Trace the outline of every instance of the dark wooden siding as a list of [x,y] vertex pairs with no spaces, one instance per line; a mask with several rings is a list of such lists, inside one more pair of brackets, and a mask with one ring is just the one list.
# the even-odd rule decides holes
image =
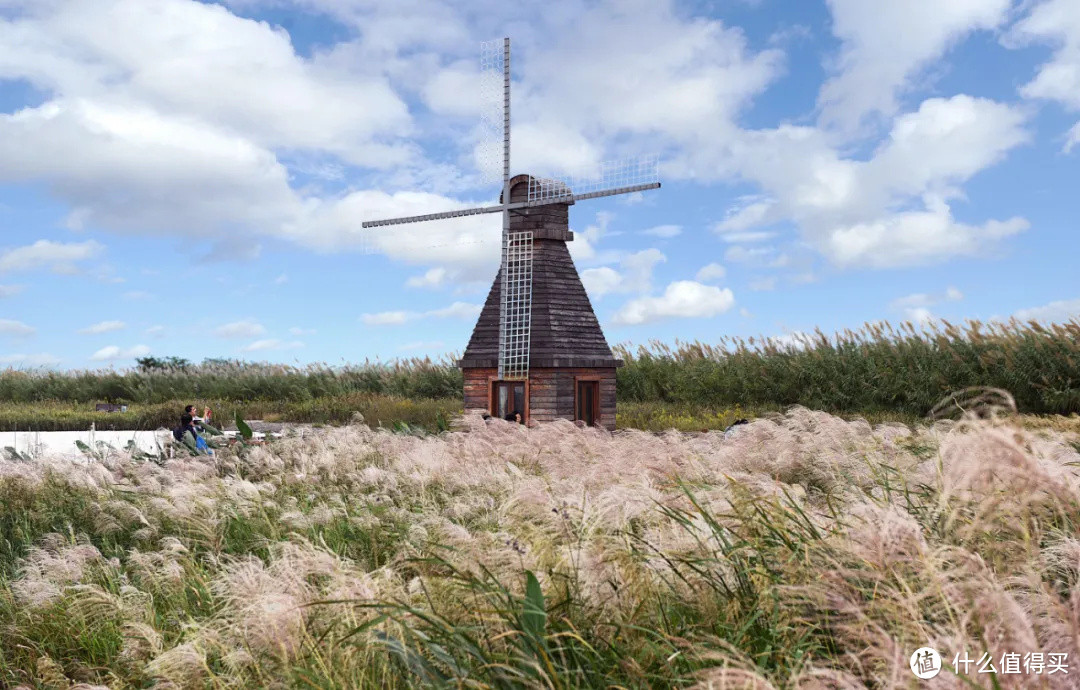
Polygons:
[[[616,378],[615,367],[601,368],[535,368],[530,371],[528,390],[528,421],[537,423],[565,419],[573,421],[576,415],[575,403],[576,383],[579,378],[600,381],[600,425],[610,430],[615,430],[616,412],[616,399],[615,394]],[[491,385],[497,378],[497,368],[465,368],[464,405],[466,411],[489,411]]]

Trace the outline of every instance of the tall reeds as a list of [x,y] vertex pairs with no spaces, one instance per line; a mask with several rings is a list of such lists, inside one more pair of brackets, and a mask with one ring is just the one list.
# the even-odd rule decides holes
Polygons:
[[1005,389],[1013,395],[1021,413],[1069,415],[1080,412],[1080,321],[1051,325],[1023,324],[1014,320],[1007,323],[968,322],[963,328],[944,321],[921,330],[906,322],[897,330],[884,323],[866,324],[860,331],[846,331],[829,337],[819,331],[796,341],[725,339],[714,345],[676,342],[675,347],[656,342],[634,349],[624,345],[616,349],[627,365],[618,371],[618,393],[621,401],[660,401],[713,408],[740,405],[756,407],[798,405],[835,412],[871,412],[886,411],[915,416],[926,415],[941,399],[953,391],[978,386]]
[[[907,658],[919,646],[938,649],[947,666],[934,684],[954,688],[1074,688],[1080,635],[1080,464],[1076,435],[1022,429],[1006,419],[943,421],[917,428],[867,424],[797,408],[741,426],[731,435],[610,433],[559,422],[532,429],[498,420],[465,419],[462,430],[421,438],[360,426],[300,430],[270,445],[224,449],[214,458],[177,458],[160,465],[114,451],[95,463],[0,461],[0,685],[5,687],[340,688],[490,687],[495,688],[907,688],[916,685]],[[952,659],[986,654],[997,661],[1005,654],[1068,654],[1069,674],[980,674],[976,665],[954,674]]]
[[[1021,413],[1070,415],[1080,411],[1080,322],[1045,325],[1013,321],[1003,323],[968,322],[961,327],[944,321],[922,329],[906,322],[897,328],[879,322],[828,336],[819,331],[795,339],[726,338],[715,344],[676,342],[673,346],[655,341],[636,348],[625,344],[614,349],[627,365],[618,370],[618,401],[672,403],[691,408],[719,410],[735,406],[780,409],[793,404],[839,413],[891,413],[921,417],[950,392],[981,385],[1011,392]],[[219,361],[182,370],[140,371],[0,371],[0,402],[33,403],[53,400],[86,403],[103,401],[151,404],[197,401],[304,403],[352,395],[381,395],[412,399],[462,399],[462,375],[450,355],[439,360],[417,359],[343,366],[311,365],[306,367]]]

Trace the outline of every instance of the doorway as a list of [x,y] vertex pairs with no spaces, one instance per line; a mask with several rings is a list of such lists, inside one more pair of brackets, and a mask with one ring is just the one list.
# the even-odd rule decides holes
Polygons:
[[493,381],[491,414],[501,419],[505,418],[514,412],[520,412],[522,416],[522,422],[526,421],[527,410],[526,405],[526,385],[524,381]]
[[590,427],[599,424],[599,381],[593,380],[578,380],[576,384],[576,406],[575,419],[583,422]]

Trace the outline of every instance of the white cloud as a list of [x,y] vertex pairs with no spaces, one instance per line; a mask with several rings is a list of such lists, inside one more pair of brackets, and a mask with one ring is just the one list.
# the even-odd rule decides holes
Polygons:
[[167,330],[164,326],[160,325],[156,325],[148,328],[143,332],[150,337],[161,338],[165,336],[167,332]]
[[359,229],[362,221],[400,217],[463,209],[477,204],[424,192],[399,192],[392,194],[371,190],[353,192],[339,199],[308,200],[302,212],[281,230],[282,236],[319,251],[366,248],[394,259],[412,264],[440,264],[471,275],[486,270],[495,271],[499,261],[501,224],[496,214],[468,216],[433,222],[406,224],[389,228]]
[[592,298],[596,299],[610,293],[616,292],[623,284],[623,276],[617,271],[608,266],[586,269],[580,272],[580,277],[587,292]]
[[125,349],[112,345],[99,349],[89,358],[94,361],[111,361],[135,359],[149,355],[151,351],[150,348],[144,345],[138,345]]
[[620,270],[604,267],[581,270],[580,277],[589,295],[595,299],[610,293],[627,293],[631,292],[646,293],[652,290],[652,275],[656,264],[666,262],[666,255],[654,248],[650,248],[623,257],[620,262]]
[[728,243],[759,242],[773,237],[776,233],[750,229],[769,225],[779,218],[773,216],[776,205],[775,201],[757,196],[747,196],[739,199],[736,206],[728,210],[723,220],[716,223],[712,226],[712,230]]
[[[299,199],[289,186],[287,171],[276,159],[274,154],[229,131],[191,120],[169,108],[167,116],[145,106],[99,100],[53,100],[39,107],[0,116],[0,182],[45,181],[55,194],[71,205],[68,226],[77,229],[93,225],[130,233],[170,233],[181,231],[209,236],[229,226],[278,228],[299,211]],[[81,151],[77,158],[70,157],[72,149]]]
[[128,291],[122,294],[123,299],[131,301],[143,301],[155,299],[156,296],[152,293],[145,291],[136,290],[132,291]]
[[413,276],[407,279],[406,285],[410,287],[423,288],[437,288],[443,286],[447,281],[449,274],[446,268],[441,267],[438,267],[427,270],[424,274],[417,276]]
[[[1071,111],[1080,111],[1080,6],[1073,0],[1048,0],[1032,5],[1031,12],[1014,26],[1008,35],[1006,43],[1012,45],[1028,44],[1036,42],[1049,43],[1056,46],[1053,57],[1040,67],[1035,77],[1019,90],[1025,98],[1056,101]],[[1080,141],[1080,122],[1076,122],[1066,135],[1064,150],[1068,154]]]
[[447,307],[424,312],[402,311],[390,311],[371,314],[371,313],[361,315],[361,319],[364,324],[369,326],[390,325],[398,325],[425,318],[444,318],[473,319],[477,317],[482,309],[482,305],[462,302],[455,302]]
[[1080,144],[1080,120],[1069,131],[1066,136],[1066,142],[1063,151],[1068,155],[1076,145]]
[[[0,63],[4,78],[28,79],[52,100],[0,119],[0,180],[41,182],[72,208],[70,224],[134,233],[186,232],[207,237],[228,234],[239,247],[257,247],[255,235],[273,235],[322,252],[369,247],[395,260],[445,270],[447,282],[491,270],[498,264],[498,218],[479,216],[361,232],[362,220],[458,209],[488,200],[460,198],[473,182],[470,162],[476,150],[475,15],[439,1],[410,4],[299,0],[299,8],[326,12],[357,29],[354,38],[300,58],[283,30],[232,15],[220,6],[170,0],[147,4],[132,0],[103,0],[89,10],[84,2],[22,3],[17,19],[0,20]],[[512,20],[526,27],[514,40],[527,56],[515,70],[515,165],[564,171],[575,164],[640,153],[642,148],[666,151],[665,177],[709,180],[742,178],[763,189],[756,208],[716,230],[729,242],[761,241],[773,235],[764,226],[790,220],[819,252],[859,264],[880,265],[893,246],[846,251],[844,232],[865,225],[904,230],[895,214],[930,208],[930,196],[949,199],[965,175],[936,169],[927,181],[917,156],[876,166],[893,170],[862,179],[873,161],[845,160],[817,129],[792,127],[749,133],[735,126],[742,110],[782,72],[782,50],[753,51],[742,31],[663,3],[635,3],[633,13],[616,3],[593,3],[562,12],[545,7],[490,6],[482,23]],[[972,27],[995,25],[994,12],[974,7],[976,0],[959,0],[936,17],[920,5],[901,26],[926,30],[896,54],[901,66],[882,65],[890,92]],[[378,185],[393,193],[373,189],[369,179],[358,179],[348,192],[328,193],[292,180],[313,162],[340,167],[341,162],[378,168]],[[845,54],[877,56],[864,10],[840,0],[832,4]],[[943,139],[979,132],[933,163],[1007,150],[1009,139],[965,121]],[[931,231],[960,232],[963,240],[942,246],[930,259],[985,249],[986,223],[957,224],[947,212]],[[422,145],[433,139],[462,142],[443,165],[425,161]],[[600,233],[580,232],[570,247],[574,259],[594,261]],[[866,75],[842,57],[836,83],[856,84]],[[822,91],[823,107],[850,110],[840,102],[858,89],[835,87],[838,99]],[[405,102],[422,102],[441,117],[410,118]],[[927,260],[916,248],[898,254],[909,264]],[[876,112],[883,100],[870,94],[868,112]],[[931,141],[919,153],[934,153],[939,144]],[[891,0],[885,16],[900,12]]]
[[5,298],[17,295],[23,292],[24,288],[22,285],[0,285],[0,298]]
[[289,328],[289,333],[294,336],[298,336],[313,335],[316,333],[316,329],[305,329],[297,327]]
[[222,338],[250,338],[265,334],[266,330],[263,325],[251,319],[247,319],[222,325],[213,330],[213,334]]
[[77,331],[82,334],[100,334],[118,331],[126,328],[126,324],[122,321],[113,320],[111,321],[103,321]]
[[975,255],[983,252],[998,241],[1027,229],[1030,225],[1025,219],[1015,218],[1004,221],[989,221],[980,227],[956,222],[947,206],[939,205],[930,211],[900,213],[873,221],[834,229],[826,241],[825,247],[839,265],[883,268],[910,265],[962,255]]
[[25,324],[19,321],[7,319],[0,319],[0,336],[21,337],[26,337],[36,334],[36,329]]
[[50,367],[57,364],[62,360],[48,353],[26,354],[18,354],[0,355],[0,364],[9,366],[30,367]]
[[[373,249],[400,261],[456,268],[455,277],[497,265],[498,218],[471,217],[368,234],[358,230],[362,220],[459,208],[477,201],[453,198],[474,182],[468,161],[475,151],[476,80],[473,37],[488,30],[475,25],[475,14],[438,1],[407,8],[393,3],[342,3],[302,0],[299,9],[325,12],[356,28],[355,37],[303,57],[296,54],[286,31],[235,16],[219,5],[173,0],[104,0],[91,6],[72,0],[23,4],[0,23],[0,59],[4,78],[26,79],[51,98],[43,105],[0,117],[0,180],[41,182],[71,207],[69,225],[133,233],[187,233],[202,237],[234,236],[241,247],[256,247],[251,237],[270,234],[324,252],[361,247],[366,234]],[[644,152],[634,137],[649,137],[648,149],[693,147],[701,132],[723,137],[730,121],[781,71],[781,50],[752,51],[742,31],[718,20],[686,16],[668,3],[644,3],[629,14],[615,4],[599,3],[569,13],[544,7],[491,6],[481,22],[512,20],[528,27],[514,36],[528,57],[515,72],[515,164],[524,169],[547,167],[563,172],[577,164]],[[336,160],[380,170],[377,183],[386,190],[430,190],[430,194],[379,192],[366,179],[340,195],[292,185],[292,172],[307,176],[312,162],[341,168]],[[461,142],[454,164],[434,165],[425,160],[422,143],[434,139]],[[412,119],[405,104],[416,100],[451,117]],[[589,252],[590,238],[572,244],[576,259]],[[684,160],[673,174],[693,174]]]
[[753,281],[749,284],[749,288],[754,291],[771,291],[775,289],[777,281],[775,277],[768,277]]
[[744,307],[745,308],[740,308],[739,313],[743,318],[752,318],[752,315],[750,311]]
[[215,123],[230,131],[243,131],[261,146],[329,151],[357,164],[379,166],[378,156],[388,154],[377,144],[379,136],[405,133],[410,122],[406,106],[379,74],[319,58],[305,59],[295,53],[288,34],[265,23],[236,17],[221,6],[181,0],[103,0],[91,4],[75,1],[28,4],[18,20],[0,23],[1,60],[9,74],[22,76],[44,90],[78,98],[101,98],[112,93],[156,110],[174,112],[190,122]]
[[386,325],[399,325],[420,317],[416,312],[398,311],[389,311],[371,314],[363,314],[361,318],[364,324],[369,326]]
[[[755,54],[747,49],[747,41],[740,30],[726,27],[721,21],[698,17],[683,17],[672,3],[638,3],[629,12],[619,3],[597,3],[567,11],[538,10],[535,25],[549,40],[538,42],[522,63],[515,107],[523,124],[545,123],[535,129],[535,142],[526,134],[524,144],[546,159],[533,161],[527,156],[516,159],[521,167],[532,170],[539,162],[565,169],[582,160],[582,149],[576,146],[559,146],[554,157],[549,132],[563,127],[589,135],[583,140],[590,148],[605,140],[645,133],[655,145],[664,140],[683,144],[697,138],[703,130],[722,137],[724,127],[754,95],[761,92],[780,71],[782,52],[770,49]],[[514,19],[520,21],[520,8],[513,8]],[[638,49],[648,44],[648,52]],[[577,138],[564,139],[572,144]]]
[[458,301],[447,307],[426,312],[422,315],[425,317],[446,318],[471,319],[478,317],[483,305],[462,302]]
[[641,231],[641,234],[661,238],[672,238],[678,236],[682,233],[682,226],[679,225],[667,224],[657,226]]
[[1072,320],[1080,320],[1080,298],[1054,301],[1044,305],[1020,310],[1015,313],[1014,317],[1023,322],[1031,321],[1060,323]]
[[767,266],[771,268],[783,268],[787,267],[791,264],[792,260],[790,256],[786,254],[780,254],[768,262]]
[[[983,255],[1005,238],[1028,228],[1026,219],[989,220],[977,225],[955,220],[948,202],[961,194],[958,186],[982,170],[1000,161],[1009,150],[1028,140],[1023,110],[987,100],[961,95],[946,99],[928,99],[914,112],[897,117],[888,137],[867,161],[842,158],[818,129],[785,125],[775,129],[747,132],[734,149],[732,170],[758,183],[772,201],[769,212],[761,216],[762,224],[785,218],[797,223],[805,242],[838,266],[883,268],[923,264],[959,256]],[[764,261],[767,251],[734,245],[725,256],[731,261]],[[738,227],[748,230],[754,227],[752,217],[743,217]]]
[[889,117],[898,110],[898,95],[913,86],[913,81],[923,69],[944,54],[947,49],[973,31],[994,29],[1007,19],[1011,0],[951,0],[945,3],[934,0],[827,0],[833,18],[832,31],[843,43],[836,65],[838,73],[821,87],[818,100],[824,123],[837,126],[846,132],[856,130],[866,117],[877,114]]
[[893,300],[889,305],[891,309],[903,312],[906,320],[922,325],[932,321],[936,318],[930,308],[947,301],[961,301],[964,297],[963,293],[953,286],[949,286],[942,294],[914,293]]
[[614,217],[611,212],[596,212],[594,223],[587,226],[583,231],[574,231],[574,240],[568,244],[569,251],[575,263],[596,258],[597,254],[596,246],[608,233],[608,227]]
[[662,295],[657,297],[642,297],[629,301],[612,318],[613,323],[621,325],[635,325],[667,318],[710,318],[725,312],[731,308],[735,302],[732,291],[726,288],[722,289],[692,281],[676,281],[669,284]]
[[[0,272],[24,271],[47,267],[58,273],[69,274],[77,271],[75,263],[95,258],[103,252],[104,246],[92,240],[79,243],[66,243],[40,240],[30,245],[11,249],[0,252]],[[4,173],[0,168],[0,179]],[[4,145],[0,138],[0,148]]]
[[918,325],[924,325],[934,321],[936,317],[934,315],[928,308],[920,307],[915,307],[904,310],[908,320]]
[[923,307],[933,304],[937,301],[929,295],[925,293],[914,293],[894,300],[890,305],[893,309],[901,309]]
[[694,278],[699,282],[706,283],[718,281],[726,276],[726,271],[725,267],[718,263],[713,262],[708,264],[700,269]]
[[283,341],[276,339],[261,339],[253,342],[241,348],[241,352],[254,352],[272,350],[280,350],[295,349],[304,347],[304,343],[299,341]]
[[728,248],[725,252],[724,257],[726,261],[735,263],[754,264],[764,262],[767,257],[771,256],[775,251],[769,247],[758,247],[748,248],[740,245],[736,245]]
[[623,270],[623,281],[631,291],[646,292],[652,290],[652,277],[655,266],[660,263],[664,263],[668,260],[665,255],[657,249],[651,248],[627,255],[620,263]]
[[288,282],[289,278],[287,274],[281,274],[274,280],[274,284],[278,285],[282,285]]
[[768,338],[768,342],[775,347],[782,350],[795,351],[802,351],[807,349],[814,339],[813,335],[800,331],[794,331],[794,332]]

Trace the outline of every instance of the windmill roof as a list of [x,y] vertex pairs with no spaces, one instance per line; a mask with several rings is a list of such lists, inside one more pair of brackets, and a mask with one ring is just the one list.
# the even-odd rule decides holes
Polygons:
[[[565,242],[553,239],[535,239],[533,250],[533,281],[530,350],[530,367],[618,367],[623,362],[615,358],[605,338]],[[464,368],[498,366],[501,269],[494,281],[468,345],[458,365]]]

